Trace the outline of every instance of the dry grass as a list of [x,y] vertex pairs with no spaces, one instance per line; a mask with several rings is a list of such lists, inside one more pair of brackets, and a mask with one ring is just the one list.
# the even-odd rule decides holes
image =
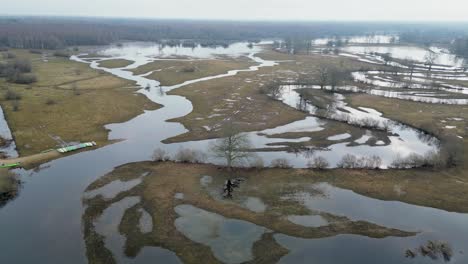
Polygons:
[[99,66],[109,68],[120,68],[125,67],[133,63],[133,62],[123,59],[109,59],[111,60],[106,60],[99,63]]
[[[84,232],[93,235],[92,220],[99,216],[105,208],[125,197],[134,196],[140,196],[143,201],[135,207],[142,207],[152,215],[153,223],[153,230],[147,235],[132,231],[138,229],[135,225],[136,221],[129,220],[137,216],[135,208],[128,209],[120,225],[120,229],[127,236],[126,253],[133,255],[146,245],[158,245],[175,252],[184,263],[199,263],[202,258],[204,263],[218,263],[207,246],[192,242],[175,228],[174,221],[178,217],[173,208],[179,204],[190,204],[202,209],[222,215],[226,217],[248,221],[280,233],[298,237],[313,238],[327,237],[345,233],[366,235],[371,237],[406,236],[414,234],[386,228],[362,221],[354,222],[336,216],[329,226],[318,228],[312,228],[295,225],[283,217],[289,213],[305,210],[301,204],[296,202],[285,202],[280,198],[289,185],[284,183],[298,181],[298,185],[317,182],[320,178],[315,178],[313,173],[304,174],[301,170],[282,170],[238,171],[246,180],[235,192],[235,196],[249,196],[253,194],[267,203],[269,207],[265,213],[255,213],[244,208],[235,200],[222,200],[214,198],[200,184],[200,178],[204,175],[211,175],[214,179],[213,188],[220,188],[225,179],[234,176],[232,171],[218,169],[214,166],[206,165],[143,162],[124,165],[90,185],[87,190],[98,188],[116,179],[128,180],[137,177],[146,171],[151,173],[143,179],[142,184],[109,200],[103,200],[98,197],[84,202],[89,206],[84,217],[85,226],[89,226]],[[254,246],[254,261],[267,258],[272,249],[279,253],[269,257],[273,263],[286,253],[271,237],[265,236]],[[86,237],[88,251],[93,251],[101,244]],[[184,200],[174,199],[174,193],[184,193]],[[263,250],[255,249],[263,246]]]
[[[4,110],[11,130],[15,139],[20,155],[31,155],[57,146],[57,142],[51,138],[57,136],[66,141],[95,141],[100,145],[107,144],[107,132],[103,125],[126,121],[139,114],[145,109],[155,109],[157,106],[142,95],[136,94],[134,89],[130,89],[134,84],[118,78],[91,69],[88,65],[61,58],[50,58],[48,63],[34,57],[38,55],[26,53],[22,50],[14,50],[21,56],[30,56],[33,62],[33,70],[38,76],[39,81],[31,86],[9,84],[0,79],[0,94],[6,92],[6,87],[20,94],[22,98],[19,102],[19,111],[13,111],[13,104],[1,98],[0,103]],[[49,99],[57,102],[52,105],[45,104]]]
[[155,71],[147,77],[150,79],[157,80],[164,86],[169,86],[182,83],[189,80],[197,79],[213,75],[216,75],[226,73],[231,70],[238,69],[245,69],[254,64],[246,58],[238,58],[236,59],[227,59],[205,60],[184,61],[176,60],[166,60],[156,61],[142,66],[132,71],[136,74],[144,74],[151,71]]

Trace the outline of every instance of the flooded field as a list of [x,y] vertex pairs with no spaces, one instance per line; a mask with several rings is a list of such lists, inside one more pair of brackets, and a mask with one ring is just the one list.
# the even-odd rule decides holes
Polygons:
[[[199,253],[205,255],[208,262],[237,263],[267,259],[272,249],[278,263],[308,263],[312,259],[317,259],[324,263],[373,263],[377,262],[390,263],[464,263],[467,259],[465,252],[467,245],[465,227],[468,215],[394,201],[385,201],[372,198],[322,182],[304,178],[288,178],[288,183],[268,182],[268,176],[253,175],[249,172],[241,173],[244,178],[233,200],[225,200],[218,195],[221,184],[228,175],[199,176],[193,175],[179,176],[176,181],[172,172],[167,176],[158,173],[158,165],[141,164],[141,167],[154,172],[143,178],[143,184],[130,191],[122,190],[119,199],[87,200],[89,214],[104,204],[106,208],[102,215],[98,217],[92,229],[104,236],[105,247],[112,251],[114,256],[122,253],[122,248],[149,247],[138,242],[144,235],[149,244],[163,245],[176,253],[181,258],[176,261],[188,263],[198,262],[182,251],[200,244]],[[129,214],[140,206],[148,208],[154,222],[160,224],[147,234],[127,233],[126,241],[102,231],[101,220],[117,207],[121,209],[114,213],[115,226],[122,220],[124,212]],[[119,168],[103,181],[99,180],[92,185],[110,184],[119,177],[136,177]],[[147,187],[159,189],[163,186],[167,190],[152,202],[146,201],[152,196],[144,193]],[[421,250],[430,243],[443,243],[443,249],[425,253]],[[182,191],[185,196],[176,198],[171,195],[174,190]],[[170,229],[175,234],[161,242],[159,236],[166,236]],[[161,206],[168,211],[166,216],[160,215]],[[202,191],[213,198],[193,194]],[[408,250],[415,253],[414,257],[404,256]],[[174,256],[160,256],[172,262]],[[258,191],[260,186],[273,192]],[[95,246],[90,239],[87,248]],[[120,249],[113,246],[117,242],[121,244]],[[372,253],[364,254],[369,248],[373,249]],[[349,226],[344,230],[340,231],[340,226]],[[363,231],[357,226],[367,226]],[[341,252],[347,252],[345,258]],[[397,215],[406,217],[393,217]],[[125,226],[132,229],[138,228]]]
[[[239,263],[252,262],[309,263],[311,258],[323,263],[430,263],[435,262],[466,263],[468,244],[466,231],[467,215],[402,202],[378,200],[310,177],[292,180],[255,182],[254,175],[241,183],[234,200],[221,199],[220,190],[227,179],[245,175],[201,175],[187,171],[177,177],[177,165],[166,175],[150,165],[124,165],[129,163],[149,161],[155,149],[163,149],[167,155],[173,156],[184,147],[206,153],[216,139],[165,144],[165,140],[188,132],[182,124],[168,120],[188,115],[194,107],[187,98],[166,93],[193,84],[257,71],[262,68],[274,68],[280,61],[262,59],[256,55],[263,49],[260,45],[249,47],[248,43],[237,43],[225,48],[206,48],[163,47],[147,43],[126,43],[121,47],[111,46],[98,51],[90,57],[85,54],[71,56],[72,60],[135,83],[139,92],[162,108],[150,110],[124,123],[107,124],[109,139],[119,141],[101,148],[57,159],[32,170],[15,169],[25,183],[20,195],[0,210],[1,249],[0,260],[6,263],[24,263],[42,261],[50,263],[96,263],[146,263],[157,258],[167,263],[199,263],[202,258],[208,263]],[[363,89],[341,87],[326,96],[331,98],[325,115],[318,113],[318,105],[302,96],[299,90],[320,90],[313,86],[284,85],[273,99],[307,114],[305,119],[259,131],[245,132],[254,145],[250,151],[268,167],[279,159],[286,159],[293,168],[306,168],[311,158],[321,156],[334,168],[339,167],[343,157],[350,156],[367,161],[372,160],[373,169],[387,169],[396,158],[439,152],[439,139],[410,126],[392,120],[373,108],[348,106],[341,91]],[[147,78],[150,73],[136,74],[131,70],[159,60],[175,60],[222,59],[226,57],[248,59],[256,65],[215,75],[190,80],[171,86],[161,86],[158,81]],[[451,97],[456,93],[446,89],[439,93],[386,90],[378,88],[386,86],[370,82],[372,71],[354,77],[376,88],[367,93],[402,99],[425,98],[431,103],[466,104],[467,98]],[[326,133],[330,121],[361,128],[358,136],[348,133],[328,134],[323,147],[314,147],[313,133]],[[450,243],[450,254],[443,250],[426,253],[425,246],[430,240]],[[100,63],[114,59],[125,59],[131,63],[118,68],[105,67]],[[225,166],[225,161],[208,154],[204,162]],[[465,72],[458,72],[459,64],[455,62],[447,66],[458,69],[452,73],[461,81]],[[346,51],[358,56],[365,52],[351,47]],[[293,144],[304,144],[297,152],[287,150]],[[404,257],[407,250],[416,251],[414,258]],[[368,43],[385,43],[391,40],[379,39]],[[350,43],[362,43],[357,38]],[[446,75],[438,74],[444,82]],[[419,53],[415,51],[415,61]]]

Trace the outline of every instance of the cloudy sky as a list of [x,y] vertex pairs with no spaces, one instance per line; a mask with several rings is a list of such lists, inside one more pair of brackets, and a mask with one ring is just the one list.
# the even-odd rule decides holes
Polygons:
[[216,19],[241,20],[363,20],[408,21],[468,21],[468,0],[320,0],[185,0],[47,0],[2,0],[0,14],[5,15],[41,15],[119,17],[156,18]]

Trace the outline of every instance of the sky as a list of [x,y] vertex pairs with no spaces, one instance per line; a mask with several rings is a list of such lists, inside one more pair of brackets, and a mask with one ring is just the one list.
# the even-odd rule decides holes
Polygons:
[[68,16],[119,17],[146,18],[168,18],[234,20],[326,20],[341,21],[345,20],[362,21],[468,21],[468,0],[320,0],[230,0],[152,0],[2,0],[0,15],[39,15]]

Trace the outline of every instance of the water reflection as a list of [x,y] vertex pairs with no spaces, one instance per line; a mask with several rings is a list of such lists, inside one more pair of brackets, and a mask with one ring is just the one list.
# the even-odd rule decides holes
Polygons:
[[267,229],[245,221],[233,219],[229,219],[217,214],[212,213],[195,207],[190,205],[180,205],[175,208],[176,213],[180,216],[175,220],[175,225],[179,231],[192,240],[196,242],[204,244],[210,247],[216,258],[224,263],[240,263],[253,260],[252,248],[254,243],[260,239],[264,233],[269,231]]
[[[339,235],[334,237],[321,239],[307,239],[297,238],[280,234],[274,235],[277,242],[290,250],[289,254],[281,259],[280,263],[309,263],[310,259],[316,260],[320,263],[425,263],[430,259],[409,259],[405,257],[405,251],[426,243],[430,240],[450,242],[454,250],[454,255],[450,262],[455,263],[464,263],[468,260],[468,256],[461,252],[468,248],[468,231],[466,227],[468,220],[468,214],[453,213],[437,209],[413,205],[395,201],[384,201],[363,196],[348,190],[335,187],[325,183],[312,185],[313,192],[301,192],[286,196],[283,199],[291,199],[301,202],[310,210],[329,213],[340,216],[344,216],[353,221],[366,221],[389,227],[420,232],[417,236],[406,238],[399,238],[393,237],[378,239],[354,235]],[[314,195],[317,190],[325,195]]]

